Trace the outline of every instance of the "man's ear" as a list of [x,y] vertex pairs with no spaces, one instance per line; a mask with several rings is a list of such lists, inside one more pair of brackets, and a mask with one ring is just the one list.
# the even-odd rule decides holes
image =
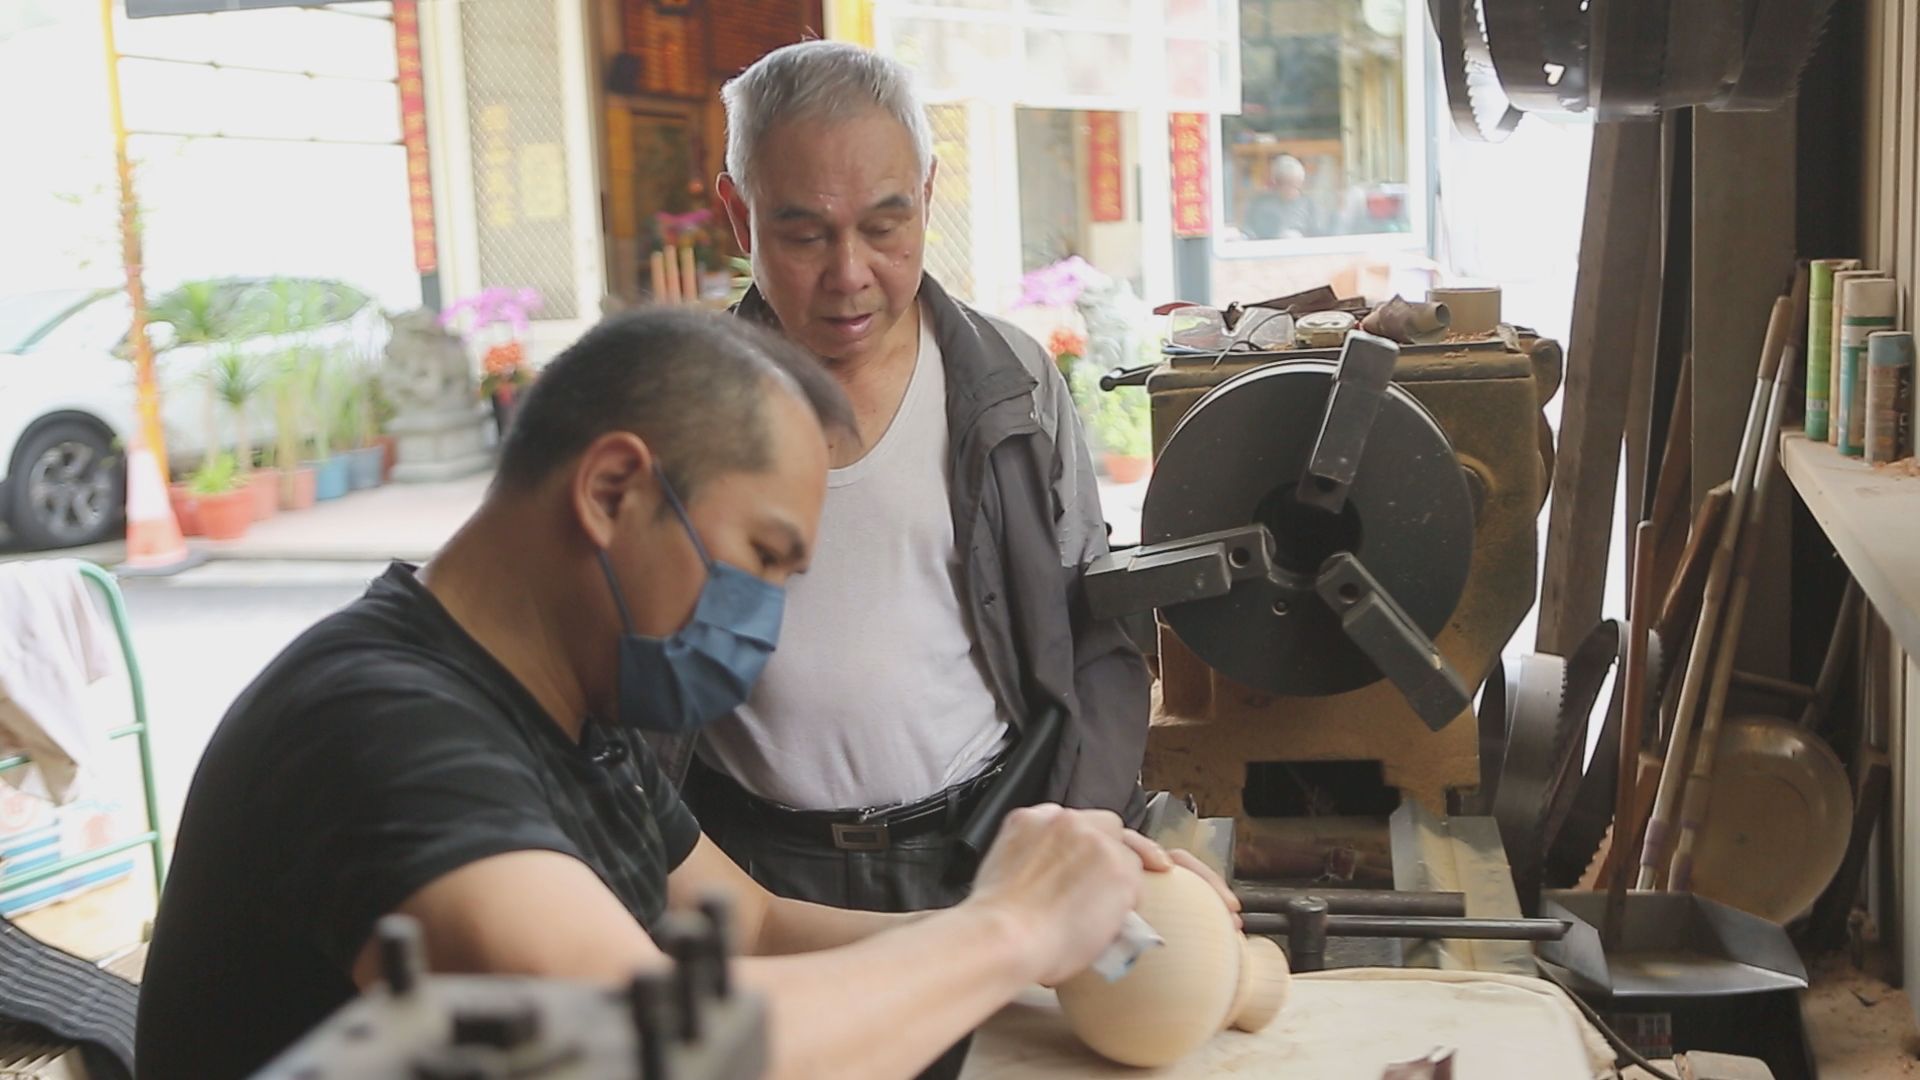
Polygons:
[[930,159],[927,177],[923,186],[923,201],[922,205],[923,225],[930,224],[932,197],[939,164],[938,157]]
[[729,174],[722,172],[716,179],[716,188],[728,218],[738,247],[743,253],[752,254],[752,236],[750,212],[742,190]]
[[602,435],[589,444],[576,463],[572,474],[571,501],[576,518],[590,542],[603,550],[611,545],[620,517],[642,511],[638,504],[658,497],[653,454],[644,441],[630,432],[616,431]]

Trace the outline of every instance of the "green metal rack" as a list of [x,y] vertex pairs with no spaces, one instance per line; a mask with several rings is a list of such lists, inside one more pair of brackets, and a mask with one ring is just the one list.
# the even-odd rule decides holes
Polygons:
[[[124,599],[113,575],[91,563],[79,563],[79,572],[103,596],[122,651],[131,691],[134,722],[109,732],[109,739],[135,738],[139,754],[147,830],[100,848],[56,861],[52,864],[11,875],[0,875],[0,896],[15,892],[82,866],[102,861],[141,846],[149,846],[156,897],[163,883],[165,868],[143,681],[133,645]],[[0,756],[0,773],[25,765],[31,760],[27,755]]]

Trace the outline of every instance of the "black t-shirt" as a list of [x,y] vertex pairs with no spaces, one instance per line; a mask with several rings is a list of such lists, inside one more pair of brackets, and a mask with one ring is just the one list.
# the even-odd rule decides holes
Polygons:
[[593,869],[644,927],[664,910],[667,875],[698,843],[698,826],[640,738],[590,720],[581,742],[572,741],[498,662],[465,633],[406,566],[394,565],[357,601],[304,633],[237,699],[207,748],[188,795],[140,995],[136,1065],[142,1078],[212,1080],[249,1076],[356,994],[349,972],[377,919],[433,880],[475,860],[518,850],[550,850],[574,856]]

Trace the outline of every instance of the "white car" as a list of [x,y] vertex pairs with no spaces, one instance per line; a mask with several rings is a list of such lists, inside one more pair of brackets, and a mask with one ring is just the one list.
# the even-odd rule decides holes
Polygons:
[[[135,423],[134,366],[125,356],[131,320],[130,305],[122,288],[54,290],[0,297],[0,513],[17,545],[36,550],[90,544],[116,536],[124,518],[124,450]],[[213,408],[204,375],[214,356],[214,346],[179,344],[167,323],[152,325],[162,406],[162,424],[170,466],[182,471],[195,467],[206,452],[210,418],[221,443],[231,446],[232,424],[224,409]],[[345,285],[308,279],[276,279],[327,290],[326,324],[302,340],[325,347],[350,343],[366,357],[377,357],[389,331],[383,314],[365,295]],[[263,331],[222,346],[262,358],[286,347],[287,337]],[[272,409],[264,393],[248,411],[251,442],[268,446],[274,434]],[[234,278],[209,283],[229,301],[271,286],[272,281]]]

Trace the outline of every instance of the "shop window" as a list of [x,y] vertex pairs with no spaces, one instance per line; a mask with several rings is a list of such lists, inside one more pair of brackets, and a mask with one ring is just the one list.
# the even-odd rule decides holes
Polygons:
[[1401,239],[1415,244],[1425,216],[1424,162],[1418,150],[1424,139],[1418,66],[1419,18],[1404,0],[1239,0],[1241,113],[1221,117],[1219,238],[1223,253],[1266,254],[1359,247]]

